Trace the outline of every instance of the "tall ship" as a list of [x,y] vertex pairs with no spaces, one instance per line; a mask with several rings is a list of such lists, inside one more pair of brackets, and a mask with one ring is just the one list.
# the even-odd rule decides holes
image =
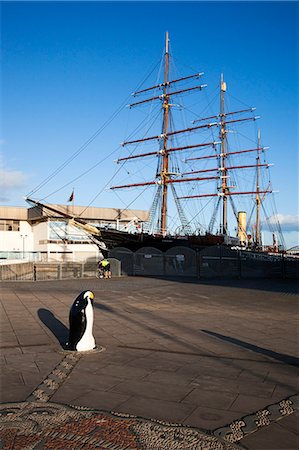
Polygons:
[[[75,217],[68,211],[45,204],[28,197],[28,202],[53,214],[59,214],[89,235],[103,250],[121,246],[134,251],[143,246],[156,247],[163,251],[175,246],[186,246],[197,249],[219,244],[259,251],[268,250],[277,251],[282,248],[283,240],[278,224],[272,223],[264,205],[273,192],[269,174],[270,165],[266,160],[267,147],[262,145],[260,131],[256,125],[257,117],[254,107],[227,108],[228,89],[223,73],[215,96],[218,106],[215,114],[210,104],[199,113],[200,97],[208,86],[202,80],[204,73],[198,72],[181,76],[172,76],[169,36],[167,31],[160,73],[161,79],[151,86],[143,86],[132,94],[134,99],[128,107],[142,113],[142,123],[136,127],[136,132],[121,144],[121,153],[116,162],[125,174],[124,181],[109,187],[115,192],[131,191],[136,198],[141,196],[151,199],[147,221],[141,221],[136,216],[130,229],[99,228],[83,222],[79,217]],[[263,236],[263,229],[267,221],[270,228],[268,234],[272,242],[266,246]],[[254,134],[246,140],[246,127],[254,123]],[[188,121],[186,113],[190,113],[194,120]],[[189,102],[186,107],[184,101],[186,96]],[[184,126],[176,124],[182,119]],[[137,165],[135,170],[131,169],[133,164]],[[190,100],[195,95],[195,100]]]

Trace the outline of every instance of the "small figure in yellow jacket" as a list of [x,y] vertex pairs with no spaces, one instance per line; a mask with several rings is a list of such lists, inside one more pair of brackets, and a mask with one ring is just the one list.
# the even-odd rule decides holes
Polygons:
[[110,262],[106,259],[105,258],[99,262],[99,268],[102,268],[104,276],[105,279],[110,278],[111,278]]

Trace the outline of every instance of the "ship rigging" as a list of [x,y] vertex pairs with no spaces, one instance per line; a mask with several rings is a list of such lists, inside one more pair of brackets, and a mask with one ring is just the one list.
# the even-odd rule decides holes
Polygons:
[[[266,187],[261,187],[261,169],[269,168],[270,164],[262,162],[261,155],[269,148],[261,146],[260,139],[260,132],[258,132],[258,141],[255,148],[236,150],[229,149],[227,135],[231,132],[230,125],[259,120],[259,116],[252,116],[248,117],[243,115],[254,112],[256,108],[249,108],[233,111],[226,111],[225,106],[226,82],[221,74],[220,87],[220,114],[194,120],[191,127],[180,129],[170,129],[172,111],[177,105],[172,103],[176,96],[192,92],[201,91],[208,85],[200,84],[183,89],[173,88],[182,82],[198,80],[205,73],[201,72],[171,80],[169,76],[169,37],[167,32],[166,35],[164,61],[164,77],[163,82],[140,90],[131,94],[135,97],[160,89],[163,93],[136,102],[129,105],[130,108],[139,107],[155,101],[162,101],[162,127],[161,134],[126,141],[122,143],[122,147],[151,143],[158,142],[158,147],[156,151],[145,152],[136,154],[132,152],[128,157],[120,157],[117,162],[131,161],[140,158],[158,156],[158,166],[155,180],[111,186],[112,190],[130,188],[156,186],[156,192],[150,212],[151,219],[155,218],[156,224],[150,224],[148,228],[156,234],[164,237],[169,233],[167,218],[169,194],[169,188],[171,189],[179,217],[181,222],[180,233],[188,235],[194,233],[191,224],[187,219],[181,204],[182,200],[212,197],[217,198],[216,204],[210,220],[207,232],[212,234],[217,215],[221,212],[220,224],[218,234],[224,237],[229,235],[228,220],[228,205],[231,205],[234,216],[238,221],[238,212],[233,200],[234,196],[255,196],[256,221],[254,227],[254,242],[255,248],[261,248],[261,223],[260,218],[262,204],[266,196],[272,192],[270,181]],[[170,160],[174,152],[199,151],[207,148],[212,149],[213,154],[186,158],[185,162],[200,162],[210,160],[216,161],[215,167],[176,173],[170,169]],[[173,146],[173,138],[180,136],[194,134],[199,131],[208,130],[219,129],[218,141],[214,140],[202,143],[194,143],[191,145]],[[194,183],[209,182],[213,180],[217,183],[216,192],[202,192],[192,195],[178,195],[176,185],[183,183]],[[230,184],[229,180],[233,178],[232,174],[238,170],[254,169],[256,182],[254,188],[240,190],[237,185]],[[249,164],[230,164],[233,155],[246,155],[250,153],[256,153],[256,162]]]
[[[262,146],[260,130],[256,130],[255,144],[249,148],[237,146],[237,140],[231,145],[229,136],[235,134],[235,126],[257,122],[260,116],[254,115],[255,108],[251,107],[229,110],[226,105],[227,86],[222,73],[218,95],[218,113],[206,116],[196,114],[196,119],[188,126],[178,128],[174,126],[175,111],[183,109],[182,105],[175,102],[184,96],[204,92],[207,84],[198,82],[205,73],[200,71],[190,75],[170,78],[170,53],[169,36],[167,31],[165,39],[165,48],[163,58],[163,81],[137,90],[132,95],[137,100],[129,105],[129,109],[138,109],[158,103],[160,118],[160,130],[149,135],[150,125],[143,136],[131,136],[121,144],[121,149],[132,149],[127,156],[121,154],[116,161],[120,166],[145,159],[157,158],[156,176],[151,179],[133,182],[129,172],[130,182],[110,186],[111,191],[118,192],[122,190],[154,187],[155,191],[149,213],[149,222],[143,223],[142,234],[161,240],[168,236],[198,238],[199,245],[212,245],[216,243],[232,243],[233,229],[238,235],[241,245],[253,244],[253,248],[261,250],[263,245],[261,213],[264,209],[264,201],[273,191],[270,180],[262,174],[272,165],[266,162],[265,154],[269,147]],[[201,210],[207,208],[199,202],[209,200],[214,202],[209,215],[209,220],[205,227],[194,219],[199,214],[192,205],[193,218],[188,219],[185,208],[189,202],[196,201]],[[169,206],[171,194],[173,205],[176,210],[180,225],[173,230],[169,220]],[[235,199],[249,198],[246,208],[249,218],[248,223],[244,219],[245,209],[236,204]],[[91,234],[97,239],[104,239],[103,235],[95,230],[90,229]],[[78,227],[83,226],[83,222],[72,217],[73,224]],[[139,151],[140,146],[150,146],[150,151]],[[188,168],[182,169],[178,159]],[[245,162],[244,157],[250,157],[250,162]],[[185,190],[178,190],[183,186],[188,186]],[[249,188],[244,185],[251,181]],[[36,202],[40,207],[43,203]]]

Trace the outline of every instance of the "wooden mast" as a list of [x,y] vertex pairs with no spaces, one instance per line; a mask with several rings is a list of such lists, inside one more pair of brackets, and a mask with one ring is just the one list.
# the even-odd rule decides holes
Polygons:
[[225,113],[224,94],[226,90],[226,84],[223,78],[223,74],[221,74],[220,89],[220,136],[221,146],[220,169],[221,185],[222,207],[222,218],[220,230],[220,234],[227,235],[227,179],[226,156],[226,130]]
[[169,114],[169,98],[167,95],[168,78],[169,70],[169,39],[168,32],[166,32],[165,58],[164,77],[164,87],[163,91],[164,95],[163,110],[163,145],[161,173],[160,172],[162,187],[162,195],[161,218],[161,228],[160,228],[162,236],[165,236],[167,231],[167,194],[169,174],[169,160],[167,148],[167,142],[168,138],[167,134],[168,130]]
[[[172,90],[173,86],[179,82],[199,78],[203,73],[201,72],[173,80],[169,80],[169,35],[166,31],[164,62],[164,74],[162,83],[134,92],[132,96],[137,97],[141,94],[146,94],[158,88],[162,91],[160,95],[155,95],[128,105],[130,108],[145,105],[150,102],[160,100],[162,104],[163,123],[161,133],[141,138],[123,142],[121,146],[133,145],[137,146],[143,142],[150,144],[154,141],[159,141],[159,150],[135,154],[131,152],[130,156],[118,158],[117,163],[138,158],[159,156],[159,164],[155,180],[118,186],[111,186],[110,189],[118,189],[160,185],[160,192],[159,201],[155,200],[155,209],[160,203],[158,214],[157,233],[163,236],[167,234],[167,203],[169,191],[168,186],[177,183],[218,179],[217,193],[202,193],[198,195],[179,196],[175,200],[208,197],[220,197],[221,201],[217,205],[222,205],[220,225],[220,234],[224,236],[228,234],[228,201],[235,195],[251,195],[256,194],[260,205],[262,201],[261,194],[269,194],[270,190],[261,190],[260,184],[260,170],[258,174],[258,188],[251,191],[231,191],[231,187],[228,182],[228,174],[230,170],[243,170],[248,168],[269,166],[266,164],[260,164],[260,150],[266,150],[268,147],[260,147],[260,142],[256,148],[232,151],[228,151],[227,140],[227,135],[230,124],[243,123],[249,121],[255,121],[260,116],[234,118],[235,115],[254,111],[256,108],[248,108],[229,112],[225,112],[225,99],[226,85],[223,74],[221,74],[220,85],[220,113],[214,116],[200,118],[192,123],[202,122],[200,124],[188,128],[170,131],[170,109],[173,104],[170,100],[173,96],[191,91],[202,90],[207,84],[202,84],[184,89]],[[171,152],[177,152],[208,147],[216,148],[220,143],[220,151],[216,154],[206,156],[187,158],[186,161],[197,160],[207,160],[211,158],[218,158],[218,167],[214,168],[182,173],[179,179],[172,175],[169,168],[169,160]],[[170,143],[172,137],[212,128],[219,127],[219,141],[173,147]],[[229,165],[227,161],[230,155],[245,154],[258,151],[258,165]],[[197,174],[202,174],[219,171],[217,176],[185,178],[186,175]],[[260,233],[258,229],[258,237],[260,243]]]
[[257,154],[257,165],[256,186],[256,227],[255,240],[255,244],[256,248],[260,248],[261,244],[260,223],[260,207],[261,203],[260,194],[260,152],[260,130],[258,130],[258,142],[257,149],[258,147]]

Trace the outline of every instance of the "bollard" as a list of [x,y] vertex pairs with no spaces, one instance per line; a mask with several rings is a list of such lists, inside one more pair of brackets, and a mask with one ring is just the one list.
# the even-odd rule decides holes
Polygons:
[[93,318],[94,320],[93,303],[94,296],[93,292],[87,290],[82,292],[81,292],[75,300],[70,310],[69,317],[69,339],[65,346],[66,350],[77,351],[88,351],[96,348],[96,344],[93,335]]

